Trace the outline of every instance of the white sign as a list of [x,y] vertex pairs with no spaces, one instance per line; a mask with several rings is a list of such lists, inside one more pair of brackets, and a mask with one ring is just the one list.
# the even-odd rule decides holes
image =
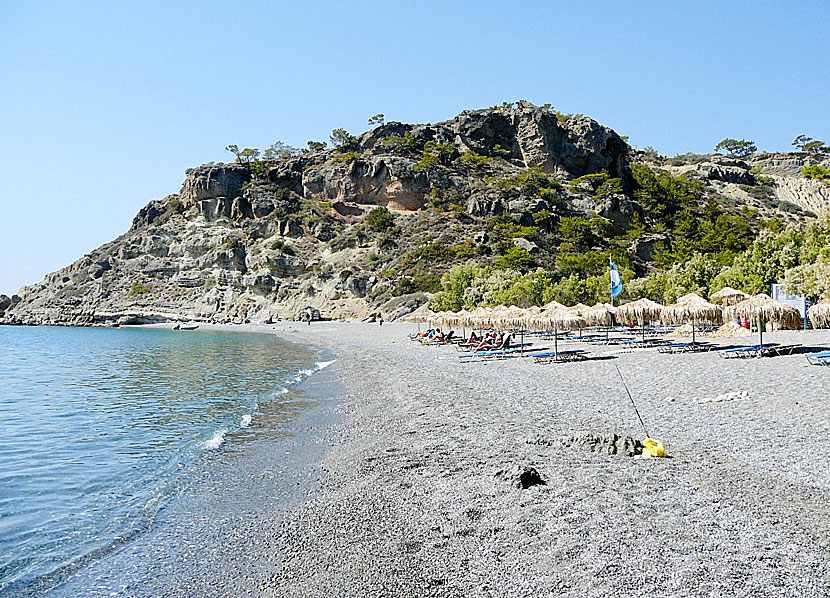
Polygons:
[[802,318],[806,318],[806,296],[797,294],[789,294],[786,289],[782,284],[773,284],[771,294],[773,299],[796,308],[799,312]]

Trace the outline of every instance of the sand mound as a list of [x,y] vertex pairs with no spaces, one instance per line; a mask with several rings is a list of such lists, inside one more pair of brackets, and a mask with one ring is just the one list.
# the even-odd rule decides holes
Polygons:
[[747,329],[742,327],[733,321],[730,321],[708,335],[712,337],[718,337],[722,338],[729,337],[735,337],[750,336],[751,332]]
[[692,336],[692,325],[687,323],[679,327],[672,332],[670,336]]

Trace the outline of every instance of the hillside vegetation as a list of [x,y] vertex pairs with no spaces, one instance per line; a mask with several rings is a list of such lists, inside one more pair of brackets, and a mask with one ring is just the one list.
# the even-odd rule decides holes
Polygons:
[[279,142],[264,152],[228,146],[237,157],[234,163],[205,165],[189,170],[180,192],[144,206],[126,234],[19,292],[0,314],[6,322],[96,324],[192,319],[221,322],[265,322],[293,316],[309,305],[332,317],[354,317],[379,309],[394,318],[431,299],[435,309],[455,309],[483,304],[591,303],[608,299],[608,262],[611,257],[622,273],[626,296],[670,301],[689,290],[705,294],[728,284],[752,292],[768,291],[769,283],[786,281],[816,298],[828,293],[828,222],[815,219],[830,203],[825,173],[827,158],[813,153],[683,156],[671,158],[633,150],[619,134],[591,119],[523,102],[466,112],[445,123],[418,125],[383,122],[357,138],[339,129],[332,134],[333,149],[313,141],[304,153]]

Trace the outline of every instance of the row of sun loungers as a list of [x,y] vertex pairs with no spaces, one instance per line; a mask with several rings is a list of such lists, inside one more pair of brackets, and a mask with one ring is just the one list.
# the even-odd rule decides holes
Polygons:
[[[624,349],[645,348],[655,348],[661,353],[668,354],[705,352],[716,350],[720,357],[726,359],[737,359],[791,355],[804,349],[799,345],[782,345],[774,343],[717,349],[717,346],[707,342],[670,343],[664,339],[607,337],[603,334],[588,334],[579,336],[573,335],[566,340],[596,343],[622,345]],[[582,361],[591,358],[591,354],[581,349],[556,351],[551,351],[547,348],[532,348],[533,343],[514,344],[509,340],[512,335],[507,335],[502,346],[479,350],[473,350],[475,345],[465,344],[463,338],[453,338],[440,342],[428,341],[411,334],[410,338],[429,345],[452,344],[461,352],[458,356],[460,361],[499,359],[522,356],[533,357],[535,362],[544,364]],[[830,366],[830,350],[810,353],[805,356],[810,364]],[[540,337],[554,336],[546,334],[533,335]]]

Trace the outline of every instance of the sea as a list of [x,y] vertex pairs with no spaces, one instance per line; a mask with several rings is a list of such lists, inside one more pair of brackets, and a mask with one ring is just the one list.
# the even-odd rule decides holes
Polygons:
[[271,441],[276,428],[281,435],[290,434],[290,421],[297,410],[291,388],[332,363],[331,356],[266,334],[138,329],[0,326],[0,596],[45,594],[78,571],[137,541],[152,530],[161,510],[166,509],[211,475],[211,468],[227,467],[227,457],[241,446]]

